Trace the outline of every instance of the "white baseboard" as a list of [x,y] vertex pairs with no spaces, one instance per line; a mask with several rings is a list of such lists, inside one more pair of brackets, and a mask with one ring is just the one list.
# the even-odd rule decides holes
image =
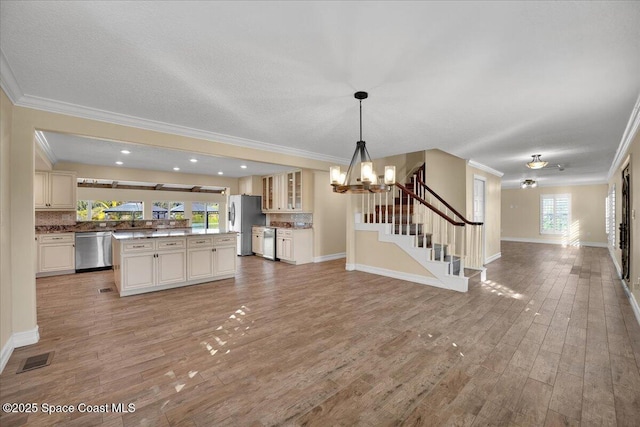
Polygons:
[[491,263],[492,262],[500,258],[501,258],[501,252],[499,252],[491,256],[486,258],[485,260],[485,264]]
[[39,328],[37,325],[34,329],[26,331],[20,332],[14,332],[12,336],[14,348],[22,347],[25,346],[35,344],[39,341]]
[[467,284],[457,283],[450,286],[440,282],[436,277],[428,277],[402,272],[380,268],[361,264],[355,264],[354,266],[356,270],[383,276],[412,282],[436,287],[451,290],[462,292],[467,292]]
[[[636,320],[640,326],[640,307],[632,292],[629,289],[626,283],[623,279],[620,279],[621,284],[628,298],[636,319]],[[617,272],[619,278],[622,276],[622,269],[617,260],[615,256],[614,249],[609,246],[609,253]]]
[[346,258],[346,252],[341,252],[343,253],[338,253],[326,255],[321,256],[313,258],[313,262],[316,263],[334,260],[339,259]]
[[345,266],[345,270],[348,271],[352,271],[356,270],[356,265],[351,263],[346,263]]
[[3,347],[0,353],[0,373],[2,373],[14,349],[13,340],[11,335]]
[[582,241],[577,244],[569,244],[563,239],[556,239],[552,240],[542,239],[522,238],[512,237],[501,237],[501,241],[506,241],[528,243],[535,243],[550,244],[572,246],[578,246],[597,247],[608,248],[608,244],[599,242],[590,242]]
[[3,371],[14,349],[20,347],[37,343],[39,340],[39,329],[37,325],[34,329],[27,331],[13,333],[7,341],[0,352],[0,374]]

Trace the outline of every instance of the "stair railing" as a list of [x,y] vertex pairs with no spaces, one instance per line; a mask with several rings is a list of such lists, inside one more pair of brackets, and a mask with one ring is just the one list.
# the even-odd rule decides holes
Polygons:
[[[392,192],[363,194],[361,210],[364,222],[388,224],[388,232],[392,234],[406,235],[414,237],[414,247],[431,248],[429,259],[443,261],[450,255],[460,258],[459,276],[464,276],[464,267],[477,269],[483,267],[482,246],[482,235],[483,223],[469,221],[424,183],[424,165],[415,169],[412,178],[413,190],[402,184],[396,183]],[[452,268],[451,262],[448,268]]]
[[434,204],[433,199],[437,201],[437,206],[444,210],[447,214],[452,216],[455,220],[463,222],[467,225],[465,239],[465,243],[467,243],[466,257],[467,267],[476,269],[483,268],[484,263],[483,254],[483,240],[484,224],[481,222],[474,222],[467,219],[440,196],[425,183],[425,163],[422,166],[416,169],[412,179],[417,193],[430,202]]

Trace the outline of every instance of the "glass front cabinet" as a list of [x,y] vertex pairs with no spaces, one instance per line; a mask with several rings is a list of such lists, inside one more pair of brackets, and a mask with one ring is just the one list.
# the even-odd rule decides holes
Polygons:
[[263,196],[262,207],[264,212],[312,212],[312,208],[311,204],[312,196],[311,191],[312,175],[310,171],[298,170],[294,170],[286,173],[263,177]]

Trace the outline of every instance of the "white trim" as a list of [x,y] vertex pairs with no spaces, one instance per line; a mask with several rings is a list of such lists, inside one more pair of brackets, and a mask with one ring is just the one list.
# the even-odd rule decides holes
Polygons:
[[436,287],[461,292],[467,292],[466,286],[462,286],[462,282],[459,286],[447,286],[434,277],[428,277],[402,272],[365,265],[359,264],[355,264],[355,269],[364,272],[393,278],[412,282]]
[[504,173],[485,165],[475,161],[471,159],[470,158],[467,162],[468,165],[475,168],[486,172],[496,176],[501,178],[504,174]]
[[37,325],[34,329],[26,331],[20,332],[14,332],[12,337],[14,348],[22,347],[25,346],[35,344],[39,341],[40,336],[39,335],[39,328]]
[[620,279],[621,284],[626,295],[629,300],[630,305],[634,313],[635,318],[639,325],[640,325],[640,307],[638,303],[633,294],[627,285],[624,279]]
[[527,243],[534,243],[549,244],[571,246],[579,246],[598,247],[607,248],[609,244],[598,242],[591,242],[581,241],[577,244],[571,244],[567,243],[564,239],[555,239],[553,240],[541,239],[521,238],[515,237],[501,237],[501,241],[507,241]]
[[608,173],[607,181],[609,182],[622,164],[626,157],[626,155],[640,127],[640,96],[638,96],[624,132]]
[[14,74],[3,52],[0,48],[0,86],[7,95],[14,105],[21,97],[22,99],[23,94],[18,84]]
[[51,165],[54,165],[58,160],[50,146],[46,137],[42,131],[37,130],[35,133],[35,136],[38,146],[45,156]]
[[213,141],[226,144],[294,156],[337,164],[349,164],[349,159],[326,155],[299,149],[248,139],[167,123],[93,108],[24,94],[15,104],[18,106],[83,118],[170,134]]
[[316,263],[334,260],[339,259],[346,258],[346,252],[341,252],[343,253],[338,253],[326,255],[315,257],[313,258],[313,262]]
[[9,359],[12,354],[14,349],[20,347],[35,344],[39,341],[39,328],[37,325],[34,329],[21,332],[14,332],[9,338],[0,353],[0,374],[4,369]]
[[355,271],[356,269],[355,264],[351,263],[346,263],[345,266],[345,270],[348,271]]
[[486,258],[485,260],[485,264],[488,264],[500,258],[501,258],[501,252],[499,252],[491,256]]
[[0,353],[0,373],[2,373],[14,349],[13,341],[13,337],[11,335],[2,349]]

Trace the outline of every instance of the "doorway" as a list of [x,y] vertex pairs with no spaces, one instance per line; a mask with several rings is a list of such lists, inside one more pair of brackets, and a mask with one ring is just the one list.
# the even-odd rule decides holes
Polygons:
[[622,252],[621,257],[622,271],[621,275],[623,280],[628,281],[630,276],[631,238],[631,199],[630,164],[627,164],[622,171],[622,178],[621,223],[619,228],[620,232],[619,246]]

